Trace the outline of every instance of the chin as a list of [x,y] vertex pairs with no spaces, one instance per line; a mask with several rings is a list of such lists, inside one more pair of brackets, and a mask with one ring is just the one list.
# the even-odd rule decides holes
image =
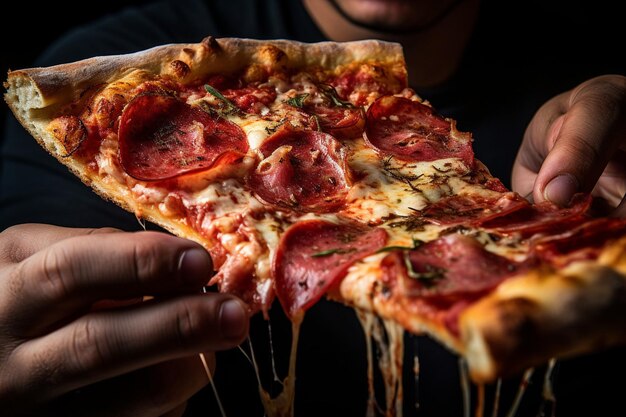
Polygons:
[[419,27],[426,24],[457,0],[328,0],[334,3],[348,16],[354,21],[363,25],[379,27],[389,30],[397,29],[404,30]]

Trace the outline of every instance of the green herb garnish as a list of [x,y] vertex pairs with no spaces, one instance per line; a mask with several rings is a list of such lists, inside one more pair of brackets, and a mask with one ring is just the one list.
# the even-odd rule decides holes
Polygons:
[[403,254],[404,261],[407,271],[408,276],[413,279],[424,281],[424,285],[433,285],[435,281],[441,279],[445,277],[446,269],[427,264],[424,265],[425,271],[418,272],[414,269],[407,252]]
[[302,108],[304,104],[304,102],[309,95],[310,94],[306,93],[304,94],[298,95],[287,100],[286,99],[286,103],[290,105],[298,108]]
[[318,252],[311,255],[311,257],[317,258],[320,257],[324,257],[329,256],[335,254],[345,254],[353,252],[357,251],[356,250],[355,248],[350,248],[344,249],[336,248],[334,249],[330,249]]
[[227,113],[228,112],[238,112],[239,108],[233,103],[219,92],[218,90],[208,84],[205,84],[204,87],[206,91],[215,97],[219,100],[225,105]]
[[320,88],[324,94],[332,101],[335,106],[342,107],[355,107],[350,102],[339,99],[338,95],[334,87],[326,84],[321,84]]
[[416,249],[424,243],[423,241],[415,238],[412,238],[413,247],[396,245],[392,246],[387,246],[380,249],[376,251],[376,253],[389,252],[397,250],[412,250]]

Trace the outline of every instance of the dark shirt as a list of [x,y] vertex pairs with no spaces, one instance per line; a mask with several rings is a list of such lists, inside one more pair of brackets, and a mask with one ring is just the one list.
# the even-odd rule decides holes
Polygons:
[[[585,35],[568,33],[568,44],[555,47],[563,38],[559,29],[550,25],[556,10],[532,4],[523,10],[486,2],[473,38],[459,69],[452,79],[437,88],[418,90],[419,94],[433,103],[442,114],[458,119],[458,128],[473,132],[476,155],[508,185],[513,160],[526,126],[539,106],[549,98],[595,75],[624,70],[623,62],[595,59],[597,51],[590,50]],[[245,0],[207,1],[179,0],[161,2],[126,11],[73,31],[54,44],[35,64],[45,66],[98,55],[127,53],[166,43],[196,42],[209,35],[264,39],[283,38],[309,42],[326,40],[298,0],[249,1]],[[3,142],[0,181],[0,230],[22,222],[37,222],[80,227],[114,226],[126,230],[139,230],[134,216],[99,198],[51,157],[47,155],[13,118],[8,118]],[[303,325],[298,354],[296,416],[365,416],[367,384],[364,336],[352,310],[335,303],[322,301],[308,312]],[[407,337],[405,345],[405,415],[436,416],[459,416],[463,414],[457,358],[427,337]],[[620,377],[626,373],[624,350],[618,350],[560,362],[556,369],[557,415],[624,415],[626,408],[619,394],[625,389],[622,380],[616,385],[609,383],[609,375]],[[253,369],[241,352],[237,349],[218,354],[216,384],[228,416],[263,416]],[[272,382],[267,323],[258,316],[253,319],[251,337],[264,384],[277,392],[278,384]],[[287,366],[290,326],[277,307],[272,309],[273,348],[279,374],[283,375]],[[536,416],[541,402],[542,372],[539,368],[522,403],[519,415]],[[186,415],[219,415],[210,391],[205,389],[191,401]],[[503,416],[513,399],[520,377],[505,380],[500,407]],[[417,392],[411,371],[415,351],[421,360],[420,386]],[[487,386],[487,416],[490,412],[494,387]],[[414,410],[415,397],[419,396],[419,414]]]

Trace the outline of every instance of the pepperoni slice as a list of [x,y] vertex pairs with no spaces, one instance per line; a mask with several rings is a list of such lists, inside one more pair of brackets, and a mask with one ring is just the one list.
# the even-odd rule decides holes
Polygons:
[[321,130],[339,139],[352,139],[361,136],[364,130],[365,124],[365,117],[361,107],[334,106],[312,105],[304,106],[303,110],[312,115],[317,116]]
[[464,140],[456,138],[451,135],[451,123],[435,113],[431,108],[421,103],[400,97],[386,96],[375,101],[370,107],[367,113],[366,132],[367,141],[376,149],[404,160],[415,161],[431,161],[439,159],[455,157],[464,161],[467,166],[473,166],[474,157],[470,140]]
[[446,226],[450,226],[462,224],[480,224],[495,218],[506,215],[531,206],[528,202],[516,193],[510,192],[501,196],[461,195],[459,194],[446,197],[426,207],[418,213],[427,221],[433,224]]
[[242,156],[249,148],[244,132],[236,125],[222,118],[211,115],[172,96],[149,93],[137,96],[128,104],[122,113],[119,130],[119,154],[121,165],[128,174],[137,179],[149,181],[168,179],[183,174],[208,169],[214,166],[221,157],[234,154]]
[[482,294],[492,289],[505,279],[519,271],[524,265],[487,251],[476,239],[455,233],[424,244],[416,249],[408,251],[396,251],[386,256],[381,263],[386,275],[393,274],[399,275],[401,291],[407,296],[424,298],[433,301],[448,301]]
[[529,205],[525,208],[511,213],[507,215],[487,220],[480,223],[482,227],[505,234],[519,233],[523,237],[528,237],[538,233],[558,233],[580,224],[588,219],[585,215],[591,204],[592,200],[591,196],[582,194],[577,194],[573,199],[572,205],[567,208],[561,208],[547,201],[533,205]]
[[559,258],[563,255],[567,255],[577,252],[579,256],[568,256],[567,261],[586,259],[591,259],[596,258],[601,248],[608,240],[616,239],[624,235],[626,231],[626,219],[608,218],[602,218],[589,221],[573,229],[558,235],[540,237],[532,241],[531,250],[534,255],[542,259],[552,262],[558,266],[560,266]]
[[331,136],[322,132],[298,130],[284,128],[266,140],[259,149],[264,158],[248,179],[248,185],[264,202],[294,210],[325,212],[336,209],[343,204],[348,190],[347,167],[345,155],[340,143]]
[[277,94],[274,88],[268,86],[260,87],[248,86],[243,88],[223,90],[223,95],[234,103],[238,108],[247,113],[261,114],[263,110],[270,106],[275,101]]
[[311,307],[332,287],[344,277],[348,268],[355,262],[383,247],[387,239],[387,234],[383,229],[370,227],[363,224],[353,222],[340,224],[319,220],[310,220],[297,223],[289,228],[281,238],[272,266],[275,283],[276,294],[287,315],[292,318]]

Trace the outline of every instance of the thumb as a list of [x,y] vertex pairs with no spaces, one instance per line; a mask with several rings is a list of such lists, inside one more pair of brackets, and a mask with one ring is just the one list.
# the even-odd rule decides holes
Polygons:
[[626,90],[623,77],[604,76],[593,79],[572,90],[564,105],[564,113],[555,118],[550,127],[545,131],[546,137],[530,141],[545,143],[547,154],[537,175],[533,189],[533,196],[536,203],[547,199],[561,206],[567,206],[575,192],[591,192],[612,156],[618,148],[626,130],[624,118],[626,111]]

